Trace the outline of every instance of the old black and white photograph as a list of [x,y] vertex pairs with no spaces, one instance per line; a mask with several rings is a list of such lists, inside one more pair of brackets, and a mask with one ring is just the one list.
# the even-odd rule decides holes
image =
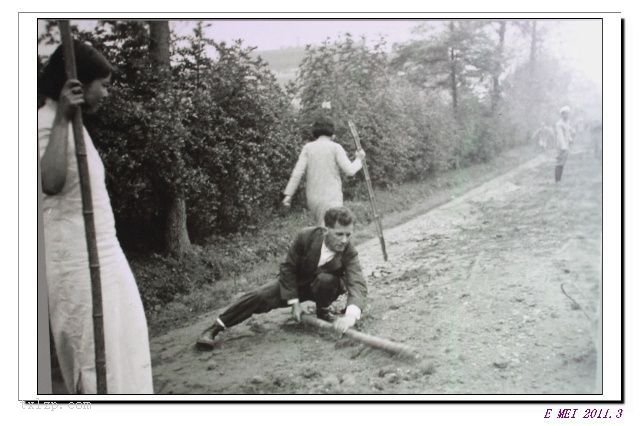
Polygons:
[[248,398],[387,398],[465,399],[472,395],[496,400],[603,396],[603,288],[621,283],[603,280],[603,150],[621,141],[603,139],[603,126],[620,126],[620,118],[603,110],[603,20],[599,17],[489,16],[332,18],[87,18],[37,19],[37,144],[44,255],[41,262],[48,313],[51,389],[39,393],[55,395],[133,395],[145,399],[173,395]]

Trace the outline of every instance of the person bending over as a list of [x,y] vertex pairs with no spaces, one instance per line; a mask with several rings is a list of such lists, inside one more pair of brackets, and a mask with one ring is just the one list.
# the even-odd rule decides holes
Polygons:
[[290,307],[294,319],[300,323],[302,312],[301,302],[312,301],[316,303],[316,314],[318,318],[330,321],[329,307],[343,292],[348,294],[345,313],[333,322],[334,328],[342,333],[353,326],[359,318],[366,302],[367,285],[362,273],[357,251],[350,242],[354,231],[355,217],[347,207],[335,207],[327,210],[324,216],[325,227],[312,227],[301,230],[297,235],[280,267],[279,275],[276,280],[242,296],[217,317],[213,325],[205,330],[197,341],[197,347],[204,350],[213,349],[218,333],[246,320],[254,314],[265,313],[277,308]]

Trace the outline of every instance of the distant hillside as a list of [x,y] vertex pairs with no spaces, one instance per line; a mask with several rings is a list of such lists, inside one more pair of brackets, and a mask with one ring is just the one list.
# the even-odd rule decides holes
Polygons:
[[260,56],[264,61],[268,63],[271,69],[276,76],[280,84],[284,85],[289,81],[295,79],[297,70],[305,54],[305,47],[289,47],[275,50],[254,51],[253,56]]

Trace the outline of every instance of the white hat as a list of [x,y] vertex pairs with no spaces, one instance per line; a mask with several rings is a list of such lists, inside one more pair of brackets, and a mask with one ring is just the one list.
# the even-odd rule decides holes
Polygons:
[[565,112],[568,113],[570,112],[570,107],[565,105],[566,106],[563,106],[560,110],[560,112],[561,114]]

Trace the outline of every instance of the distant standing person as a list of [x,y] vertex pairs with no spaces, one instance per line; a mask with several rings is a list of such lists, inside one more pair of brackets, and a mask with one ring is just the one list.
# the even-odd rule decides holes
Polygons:
[[536,144],[543,150],[549,149],[553,142],[555,138],[553,128],[545,123],[542,122],[539,128],[535,132],[532,137]]
[[555,128],[556,138],[557,154],[555,170],[555,182],[557,183],[561,180],[564,166],[567,160],[570,146],[573,142],[574,132],[569,122],[570,108],[567,106],[563,106],[560,111],[561,118],[556,123]]
[[[45,255],[49,305],[50,326],[62,375],[68,392],[75,394],[93,394],[97,392],[93,328],[91,283],[84,223],[82,201],[72,123],[72,117],[79,106],[85,113],[95,113],[108,95],[112,68],[104,56],[91,46],[75,41],[74,46],[79,80],[67,80],[61,45],[51,56],[38,83],[38,91],[46,98],[45,103],[38,111],[38,139],[43,195],[42,209],[44,224]],[[95,228],[101,278],[107,383],[107,392],[115,394],[152,394],[153,388],[147,324],[140,295],[133,275],[117,239],[113,214],[105,183],[105,169],[88,133],[83,128],[91,187]]]
[[320,118],[313,124],[312,133],[315,140],[306,144],[300,154],[284,192],[283,206],[290,207],[291,199],[300,184],[302,178],[306,173],[306,193],[307,205],[313,215],[316,225],[324,226],[324,214],[330,207],[338,207],[343,205],[343,197],[341,172],[348,176],[354,176],[362,167],[362,161],[365,157],[365,152],[361,150],[356,151],[356,159],[351,163],[343,147],[332,140],[335,130],[333,122],[327,118]]

